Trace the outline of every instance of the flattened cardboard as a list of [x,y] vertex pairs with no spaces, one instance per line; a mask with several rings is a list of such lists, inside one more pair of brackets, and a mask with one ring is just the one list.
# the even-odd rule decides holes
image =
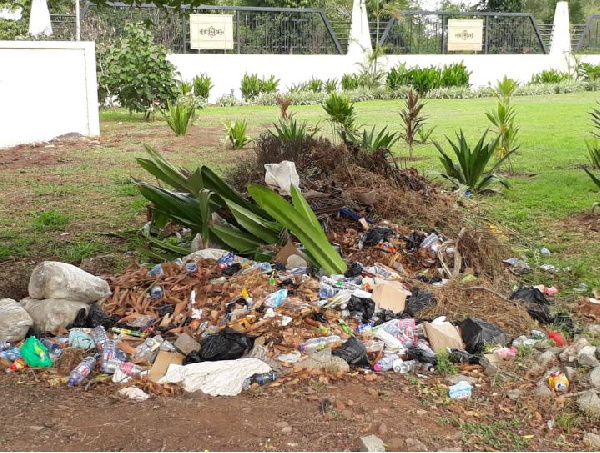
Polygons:
[[157,382],[166,374],[168,367],[172,364],[182,365],[184,356],[178,353],[171,353],[163,351],[159,351],[156,359],[150,371],[149,377],[152,382]]
[[374,285],[372,298],[378,307],[382,309],[388,309],[396,313],[403,312],[406,304],[406,300],[412,293],[406,289],[404,287],[399,281],[388,281]]
[[446,348],[464,349],[465,346],[458,330],[455,326],[448,322],[438,324],[430,323],[423,323],[425,333],[434,352],[446,352]]

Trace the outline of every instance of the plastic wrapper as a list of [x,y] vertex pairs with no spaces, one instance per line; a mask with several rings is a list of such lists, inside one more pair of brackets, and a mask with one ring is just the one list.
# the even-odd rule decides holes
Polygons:
[[380,227],[375,227],[366,232],[361,239],[362,246],[375,246],[383,241],[387,241],[394,233],[393,229]]
[[4,341],[15,342],[22,340],[26,335],[33,323],[33,321],[31,317],[24,308],[13,299],[0,299],[0,343]]
[[416,340],[416,324],[414,319],[394,319],[378,326],[378,330],[380,329],[385,331],[399,340],[405,347],[409,347],[413,346]]
[[47,348],[35,337],[28,337],[19,350],[21,356],[31,368],[45,368],[52,367],[52,361],[49,356]]
[[228,329],[224,332],[214,335],[209,335],[202,343],[200,351],[200,355],[201,361],[209,361],[234,360],[242,357],[245,352],[249,351],[252,347],[252,342],[244,335]]
[[351,337],[347,341],[337,348],[332,351],[332,355],[342,358],[351,366],[362,367],[369,367],[368,353],[364,345],[355,337]]
[[290,195],[291,186],[299,187],[300,181],[296,168],[295,163],[290,161],[283,161],[278,164],[265,164],[264,166],[266,171],[265,178],[265,183],[269,186],[274,187],[278,187],[283,195]]
[[92,303],[110,295],[110,289],[108,283],[104,280],[88,273],[70,264],[50,261],[46,261],[36,266],[31,275],[28,289],[30,297],[37,299],[66,299],[81,302]]
[[466,346],[466,350],[470,353],[475,354],[483,352],[486,346],[494,346],[499,345],[504,347],[507,343],[507,339],[506,334],[493,324],[478,318],[469,318],[461,323],[462,337]]
[[[101,326],[108,330],[112,327],[118,322],[119,318],[118,316],[110,316],[105,313],[97,302],[90,305],[87,321],[88,327],[94,328],[100,326]],[[169,304],[174,309],[173,304]]]
[[351,264],[344,275],[347,278],[351,278],[356,277],[361,275],[363,271],[363,267],[360,263],[356,262]]

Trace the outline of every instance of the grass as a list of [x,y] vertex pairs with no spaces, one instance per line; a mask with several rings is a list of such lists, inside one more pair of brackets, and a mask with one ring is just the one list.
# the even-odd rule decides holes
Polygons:
[[523,451],[528,447],[530,443],[528,439],[519,434],[518,429],[524,427],[522,423],[517,417],[510,421],[498,421],[491,423],[483,423],[467,422],[461,423],[460,428],[463,433],[463,440],[466,444],[474,446],[476,450],[488,450],[492,448],[496,450],[509,451]]
[[[163,120],[145,122],[142,117],[121,110],[101,111],[101,138],[99,146],[86,144],[52,149],[61,156],[49,165],[12,166],[0,172],[0,188],[5,195],[0,202],[0,231],[7,230],[15,233],[10,237],[4,237],[0,249],[0,258],[33,258],[49,254],[74,259],[100,250],[111,251],[111,246],[72,245],[78,241],[87,243],[89,235],[130,230],[143,225],[145,203],[129,180],[130,176],[143,176],[134,159],[144,155],[143,144],[147,142],[177,164],[191,167],[206,163],[219,171],[240,160],[240,152],[229,151],[222,142],[222,125],[229,117],[244,118],[248,123],[248,134],[256,137],[280,117],[278,106],[231,107],[211,107],[198,112],[197,120],[185,137],[175,137]],[[533,282],[558,285],[562,294],[568,295],[568,289],[582,282],[595,286],[600,286],[600,240],[580,229],[566,227],[569,220],[589,212],[593,203],[600,200],[600,193],[580,167],[588,163],[584,140],[591,128],[588,114],[596,99],[588,92],[563,95],[520,97],[514,99],[520,131],[520,150],[513,160],[515,172],[536,175],[509,177],[511,188],[501,196],[477,198],[480,214],[507,228],[515,256],[525,255],[533,266],[544,263],[571,268],[571,272],[556,274],[537,272],[526,277]],[[488,126],[485,114],[496,102],[492,99],[429,100],[422,113],[429,118],[425,127],[436,127],[431,138],[442,143],[461,127],[470,141],[479,137]],[[399,111],[403,108],[403,100],[391,101],[373,101],[355,104],[357,121],[365,127],[388,127],[389,132],[401,130]],[[434,145],[428,144],[415,147],[416,161],[408,163],[434,179],[441,180],[438,175],[442,168]],[[296,112],[296,119],[314,125],[328,116],[320,106],[291,106],[289,112]],[[548,247],[554,254],[550,257],[538,256],[539,247]],[[401,157],[407,156],[407,150],[399,142],[393,149]],[[69,233],[70,241],[59,241],[60,233]],[[49,251],[45,245],[54,243],[54,249]],[[39,213],[31,217],[27,212]]]

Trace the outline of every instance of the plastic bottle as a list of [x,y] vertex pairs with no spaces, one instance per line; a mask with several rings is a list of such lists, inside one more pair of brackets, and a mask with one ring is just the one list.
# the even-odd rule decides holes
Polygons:
[[8,342],[0,341],[0,351],[5,351],[5,350],[13,348],[13,346],[12,344]]
[[322,349],[331,344],[337,343],[341,343],[342,341],[340,337],[336,335],[326,337],[312,338],[308,340],[305,344],[301,345],[299,349],[302,351],[310,353]]
[[91,335],[94,340],[96,347],[99,352],[102,352],[104,345],[107,340],[107,337],[106,332],[104,326],[98,326],[93,329],[93,330]]
[[404,361],[401,359],[396,359],[393,364],[393,368],[394,372],[402,374],[406,374],[416,370],[419,368],[419,364],[416,360]]
[[401,351],[405,350],[403,343],[395,337],[382,329],[378,329],[375,334],[376,337],[384,342],[386,348],[393,350],[397,350]]
[[95,356],[85,358],[76,368],[72,370],[68,379],[67,384],[71,386],[79,385],[93,370],[95,368],[98,357],[98,354],[94,355]]
[[250,387],[254,382],[262,386],[268,383],[274,382],[277,378],[277,372],[269,372],[267,373],[257,373],[248,378],[244,380],[243,385],[244,390]]
[[385,356],[378,361],[373,367],[374,371],[379,372],[383,372],[391,370],[395,361],[401,357],[397,354],[391,354]]
[[107,339],[104,344],[101,359],[101,366],[104,373],[112,374],[120,362],[116,358],[116,342],[112,340]]
[[59,344],[53,342],[46,338],[43,338],[41,341],[48,351],[50,358],[54,359],[60,356],[62,349]]
[[0,358],[3,358],[13,362],[18,359],[21,358],[20,349],[15,347],[15,348],[8,349],[1,352],[0,353]]
[[131,362],[122,362],[119,366],[120,370],[125,374],[129,376],[139,376],[143,371],[143,369],[139,366]]

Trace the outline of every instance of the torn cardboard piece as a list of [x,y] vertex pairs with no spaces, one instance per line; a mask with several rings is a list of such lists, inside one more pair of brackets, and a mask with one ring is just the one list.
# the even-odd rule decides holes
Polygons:
[[156,383],[166,374],[168,367],[172,364],[180,365],[183,363],[184,357],[182,354],[176,353],[171,353],[163,351],[160,351],[150,371],[149,377],[151,381]]
[[454,325],[449,322],[444,322],[440,323],[424,323],[423,326],[425,334],[429,341],[432,349],[437,353],[440,352],[446,352],[446,348],[460,349],[464,349],[465,346],[458,330]]
[[376,284],[373,288],[373,293],[372,298],[376,304],[381,309],[385,309],[393,311],[395,313],[400,313],[404,311],[406,303],[406,299],[413,294],[405,288],[399,281],[386,281],[385,282]]

